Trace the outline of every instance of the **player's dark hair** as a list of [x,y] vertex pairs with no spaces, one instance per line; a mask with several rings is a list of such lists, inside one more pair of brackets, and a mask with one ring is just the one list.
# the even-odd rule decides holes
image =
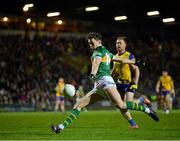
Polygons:
[[124,40],[127,44],[127,37],[123,36],[117,36],[117,40]]
[[162,71],[164,72],[168,72],[168,69],[167,68],[163,68]]
[[87,34],[86,37],[87,40],[90,39],[94,38],[96,40],[101,40],[102,42],[102,38],[101,34],[95,32],[91,32]]

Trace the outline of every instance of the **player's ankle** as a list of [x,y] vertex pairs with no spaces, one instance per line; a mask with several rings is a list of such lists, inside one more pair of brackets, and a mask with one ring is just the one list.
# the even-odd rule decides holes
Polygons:
[[63,124],[59,124],[58,126],[62,131],[64,129],[64,125]]

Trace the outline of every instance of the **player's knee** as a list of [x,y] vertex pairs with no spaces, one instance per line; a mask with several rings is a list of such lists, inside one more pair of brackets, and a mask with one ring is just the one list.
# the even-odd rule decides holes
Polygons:
[[121,110],[127,109],[126,108],[126,107],[124,103],[117,103],[116,107],[120,109]]
[[79,111],[82,107],[82,104],[81,100],[77,102],[76,102],[73,107],[73,109],[78,109]]
[[79,106],[79,101],[75,103],[73,107],[73,109],[77,109]]
[[122,106],[121,108],[117,106],[116,107],[123,113],[124,113],[128,111],[129,110],[125,108],[125,110]]

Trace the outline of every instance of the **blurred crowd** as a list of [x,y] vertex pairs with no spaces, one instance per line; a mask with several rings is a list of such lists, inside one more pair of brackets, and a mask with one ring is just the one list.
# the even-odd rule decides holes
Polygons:
[[[79,41],[74,41],[70,39],[61,39],[57,40],[54,38],[49,37],[49,38],[44,37],[40,38],[34,38],[32,41],[28,38],[21,35],[1,35],[0,38],[0,74],[1,72],[0,81],[0,104],[15,104],[15,103],[36,105],[45,103],[49,104],[53,103],[55,98],[54,89],[56,85],[58,78],[61,76],[65,77],[69,83],[74,80],[79,81],[81,78],[81,74],[75,70],[72,69],[68,64],[69,63],[63,61],[62,54],[64,52],[71,52],[71,48],[75,43],[78,47],[80,43]],[[77,51],[83,52],[79,48]]]
[[[42,37],[38,36],[31,39],[27,36],[17,35],[0,35],[0,105],[5,104],[27,104],[41,108],[47,107],[52,108],[55,101],[55,94],[54,90],[59,77],[64,77],[67,84],[68,83],[72,83],[77,88],[81,85],[86,91],[90,89],[91,85],[84,77],[90,72],[82,73],[81,70],[74,69],[72,65],[64,58],[64,53],[70,57],[80,56],[84,58],[90,59],[91,52],[86,42],[85,38],[67,37]],[[158,40],[149,38],[149,40],[139,39],[135,38],[128,41],[128,46],[127,50],[135,54],[136,58],[145,61],[146,63],[145,67],[140,67],[141,72],[139,88],[139,91],[145,91],[151,93],[155,92],[155,85],[161,73],[163,68],[167,68],[174,81],[177,90],[180,85],[179,71],[180,67],[178,60],[180,60],[180,41],[176,40],[158,41]],[[115,47],[115,41],[113,37],[104,36],[104,43],[108,48],[108,49],[114,53],[116,52]],[[89,67],[88,61],[86,65]]]

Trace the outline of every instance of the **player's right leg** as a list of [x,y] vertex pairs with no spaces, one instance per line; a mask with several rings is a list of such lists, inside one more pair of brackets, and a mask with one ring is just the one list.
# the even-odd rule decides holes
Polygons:
[[65,111],[65,104],[64,100],[60,102],[60,108],[63,114]]
[[[121,83],[116,83],[117,89],[121,96],[124,101],[133,101],[134,95],[134,93],[130,93],[126,92],[126,91],[129,86],[130,85],[120,84]],[[130,111],[127,109],[120,109],[121,112],[124,117],[126,118],[130,125],[130,128],[135,129],[139,128],[139,127],[134,120],[131,115]]]
[[164,109],[164,99],[163,101],[164,96],[162,95],[160,95],[160,100],[159,101],[160,105],[160,109]]
[[61,111],[63,114],[65,111],[65,100],[64,96],[60,96],[59,98],[60,102],[59,103]]
[[56,97],[55,108],[54,107],[55,112],[58,112],[59,108],[60,101],[58,97]]
[[162,97],[163,107],[163,111],[166,113],[167,108],[166,95],[163,95]]

